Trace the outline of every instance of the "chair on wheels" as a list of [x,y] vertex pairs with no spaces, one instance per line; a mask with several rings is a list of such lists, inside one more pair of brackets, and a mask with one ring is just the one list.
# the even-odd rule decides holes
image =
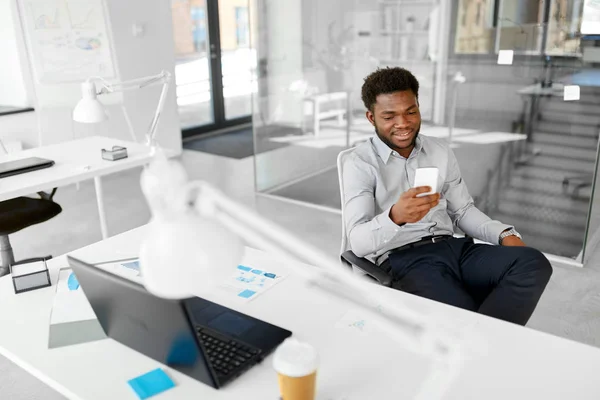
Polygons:
[[338,177],[339,181],[342,213],[342,240],[340,254],[342,262],[352,268],[354,272],[367,276],[384,286],[390,287],[392,283],[392,276],[379,267],[379,266],[367,259],[356,256],[350,248],[345,225],[344,210],[345,201],[344,200],[343,177],[343,166],[345,159],[355,150],[353,148],[341,151],[337,158]]
[[19,197],[0,202],[0,276],[8,274],[10,265],[15,264],[14,255],[9,239],[9,235],[28,227],[48,220],[59,214],[63,209],[56,203],[52,200],[57,189],[55,187],[50,194],[43,192],[38,192],[40,199],[25,197]]

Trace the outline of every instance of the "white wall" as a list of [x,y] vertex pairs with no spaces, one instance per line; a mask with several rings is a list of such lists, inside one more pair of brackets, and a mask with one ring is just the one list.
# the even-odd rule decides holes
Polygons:
[[0,70],[0,105],[17,106],[31,106],[25,86],[21,63],[19,57],[19,50],[17,44],[17,28],[13,21],[11,6],[11,0],[0,0],[0,53],[2,56],[2,66]]
[[[164,69],[169,71],[174,75],[175,60],[170,5],[169,1],[159,1],[129,0],[125,3],[120,0],[106,0],[109,29],[111,33],[113,45],[113,55],[119,74],[119,79],[126,80],[156,74]],[[25,83],[30,85],[32,94],[43,101],[36,105],[36,112],[21,114],[17,116],[0,117],[0,137],[21,140],[25,147],[33,147],[44,144],[58,143],[94,134],[125,139],[130,138],[120,104],[107,106],[111,120],[104,123],[93,125],[85,125],[73,122],[71,118],[72,109],[78,98],[79,84],[43,85],[35,81],[29,72],[28,61],[22,58],[21,64],[25,64]],[[127,108],[139,141],[143,139],[144,134],[148,128],[158,101],[160,86],[123,93],[123,105]],[[175,80],[173,79],[157,132],[158,142],[164,147],[181,151],[181,135],[177,110],[175,91]],[[133,37],[132,28],[133,23],[144,24],[145,34],[140,37]],[[12,0],[0,0],[1,5]],[[0,8],[0,15],[6,15]]]

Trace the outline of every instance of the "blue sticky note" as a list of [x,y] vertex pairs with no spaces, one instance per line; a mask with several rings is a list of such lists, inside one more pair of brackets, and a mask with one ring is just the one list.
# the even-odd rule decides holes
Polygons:
[[74,291],[72,290],[77,290],[79,287],[80,286],[76,276],[73,272],[69,275],[67,282],[67,283],[69,290]]
[[252,268],[241,265],[237,265],[239,266],[237,268],[244,271],[251,271],[252,269]]
[[265,277],[274,279],[276,276],[275,274],[271,273],[265,273],[264,275]]
[[239,297],[248,298],[252,297],[256,292],[251,290],[246,289],[238,294]]
[[163,392],[176,386],[169,376],[161,369],[158,368],[154,370],[128,381],[128,383],[138,396],[142,400]]
[[254,269],[250,271],[252,272],[251,273],[259,275],[263,274],[263,271],[255,269]]

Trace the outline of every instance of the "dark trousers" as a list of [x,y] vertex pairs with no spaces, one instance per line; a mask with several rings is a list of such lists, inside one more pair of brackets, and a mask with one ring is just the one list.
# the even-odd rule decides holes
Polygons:
[[552,274],[552,267],[544,255],[536,249],[525,247],[512,247],[476,244],[469,238],[452,238],[444,241],[410,249],[390,253],[389,260],[381,266],[389,266],[394,280],[393,287],[406,292],[525,326],[533,312]]

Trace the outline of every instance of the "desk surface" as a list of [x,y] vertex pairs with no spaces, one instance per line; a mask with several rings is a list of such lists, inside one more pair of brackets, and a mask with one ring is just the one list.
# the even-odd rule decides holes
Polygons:
[[[0,156],[0,163],[30,157],[39,157],[54,160],[56,165],[48,168],[0,179],[0,201],[5,200],[46,190],[121,171],[145,164],[151,159],[150,150],[147,146],[137,143],[99,136],[85,138],[48,146],[39,147],[8,155]],[[109,149],[116,145],[126,147],[128,151],[128,158],[116,161],[109,161],[101,158],[101,149]]]
[[[321,362],[318,377],[318,400],[412,398],[427,371],[429,360],[408,350],[403,344],[376,331],[372,334],[376,339],[368,341],[365,333],[337,326],[337,322],[353,305],[307,286],[294,270],[304,266],[284,263],[264,252],[247,249],[244,264],[266,268],[282,268],[291,274],[283,281],[252,301],[241,304],[217,291],[202,296],[245,313],[292,330],[297,338],[308,341],[317,347]],[[395,304],[404,304],[468,332],[469,339],[464,368],[445,398],[450,399],[600,399],[600,380],[596,379],[600,366],[600,350],[595,348],[385,288],[372,286]],[[8,275],[0,279],[0,302],[4,305],[0,317],[0,353],[7,357],[67,397],[73,399],[136,399],[125,381],[162,365],[110,339],[49,350],[47,346],[49,318],[55,286],[15,295]],[[160,399],[278,399],[277,379],[271,367],[272,357],[268,357],[262,364],[253,368],[226,387],[217,391],[164,366],[177,385],[175,388],[160,395]],[[146,228],[142,227],[76,251],[74,255],[91,263],[135,256]],[[64,257],[50,261],[52,281],[56,282],[58,268],[66,265]]]

